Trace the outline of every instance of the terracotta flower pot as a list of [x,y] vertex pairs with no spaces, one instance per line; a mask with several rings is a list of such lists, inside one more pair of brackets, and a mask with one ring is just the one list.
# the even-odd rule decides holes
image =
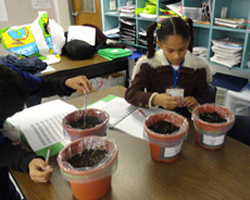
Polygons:
[[[177,159],[180,155],[183,142],[186,139],[187,133],[189,126],[187,119],[180,115],[170,112],[161,112],[163,113],[158,113],[152,114],[147,117],[144,122],[144,130],[148,139],[152,158],[158,161],[167,162],[171,162]],[[180,129],[171,134],[161,135],[163,134],[156,133],[147,128],[160,121],[166,121],[173,124],[174,125]]]
[[[199,145],[206,149],[213,150],[219,149],[223,147],[224,143],[225,136],[227,132],[227,131],[231,129],[235,121],[235,117],[233,113],[228,109],[222,106],[215,104],[204,104],[197,107],[193,110],[192,115],[196,132],[196,140]],[[199,116],[200,113],[214,113],[212,112],[216,112],[221,118],[226,120],[226,122],[218,123],[210,123],[202,120]]]
[[107,112],[97,109],[91,108],[89,109],[87,109],[87,116],[90,116],[95,117],[100,121],[102,121],[102,123],[97,125],[96,126],[92,128],[82,129],[78,128],[74,128],[70,125],[73,121],[77,121],[77,120],[82,118],[83,120],[83,116],[85,112],[85,110],[78,110],[73,112],[69,114],[63,118],[62,123],[65,133],[70,136],[71,140],[72,141],[76,140],[82,137],[87,136],[93,135],[104,136],[106,135],[106,130],[108,126],[109,118],[110,118]]
[[[58,155],[57,160],[62,175],[66,180],[70,182],[73,194],[77,199],[82,200],[98,199],[102,197],[109,191],[111,187],[111,183],[112,173],[115,171],[117,163],[118,150],[114,142],[103,137],[97,136],[88,136],[77,140],[76,140],[63,149]],[[101,164],[99,164],[95,167],[73,168],[68,162],[74,154],[81,153],[85,148],[96,149],[105,148],[108,153],[104,160]]]

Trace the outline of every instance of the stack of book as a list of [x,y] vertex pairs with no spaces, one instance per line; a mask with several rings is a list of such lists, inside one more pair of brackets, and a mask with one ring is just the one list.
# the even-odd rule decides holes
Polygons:
[[232,67],[240,64],[242,55],[243,45],[243,40],[236,40],[228,37],[220,40],[212,40],[213,46],[212,45],[212,50],[214,53],[213,57],[210,58],[211,61],[224,65],[231,68]]
[[119,35],[120,30],[119,27],[118,27],[111,29],[107,31],[104,31],[103,34],[108,38],[112,38],[112,39],[116,38],[120,38],[120,33]]
[[[142,28],[140,28],[140,30],[138,34],[138,44],[141,45],[147,46],[147,34],[146,30],[145,30]],[[154,45],[156,48],[156,31],[154,34]]]
[[136,6],[134,5],[130,5],[132,6],[124,6],[119,8],[121,18],[122,17],[135,17],[135,12]]
[[141,30],[138,34],[138,44],[141,45],[147,46],[147,36],[146,32],[142,31]]
[[197,56],[201,57],[205,59],[207,58],[207,50],[209,50],[205,47],[196,46],[198,47],[193,47],[193,54]]
[[246,28],[247,22],[247,20],[243,19],[239,19],[223,18],[215,18],[215,24],[218,25],[227,27],[236,28]]
[[136,43],[136,25],[135,20],[125,19],[121,18],[123,19],[120,19],[120,37],[121,41],[123,41],[131,43]]

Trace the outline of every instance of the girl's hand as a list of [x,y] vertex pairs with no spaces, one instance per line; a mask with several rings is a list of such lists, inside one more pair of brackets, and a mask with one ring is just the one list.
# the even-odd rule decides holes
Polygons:
[[164,93],[160,94],[158,94],[153,97],[152,102],[153,105],[157,105],[161,106],[166,109],[172,110],[179,106],[181,103],[183,98],[182,97],[178,97],[172,96],[168,94]]
[[70,88],[77,90],[84,93],[89,93],[92,88],[92,84],[91,83],[87,78],[88,77],[84,76],[81,75],[79,76],[67,79],[65,82],[65,85]]
[[29,163],[28,168],[29,166],[29,175],[32,181],[33,180],[35,182],[45,183],[49,181],[52,175],[53,169],[52,167],[48,165],[45,161],[39,158],[35,158]]
[[195,98],[191,96],[186,96],[188,97],[184,97],[182,104],[181,103],[179,107],[187,107],[193,109],[197,106],[199,105],[199,104]]

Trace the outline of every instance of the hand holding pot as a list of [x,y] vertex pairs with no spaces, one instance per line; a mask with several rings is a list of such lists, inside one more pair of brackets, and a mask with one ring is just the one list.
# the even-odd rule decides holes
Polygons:
[[32,181],[37,182],[45,183],[49,181],[52,175],[53,169],[52,167],[48,165],[45,161],[39,158],[35,158],[30,162],[28,166],[29,168],[29,175]]

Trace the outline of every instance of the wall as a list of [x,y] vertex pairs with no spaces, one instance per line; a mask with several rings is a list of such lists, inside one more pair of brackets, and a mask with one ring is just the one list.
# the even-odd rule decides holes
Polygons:
[[[39,9],[34,9],[32,6],[32,0],[3,0],[5,3],[6,8],[8,17],[8,21],[4,22],[0,20],[0,29],[10,26],[16,26],[28,24],[32,23],[36,18],[37,18]],[[42,9],[41,11],[47,11],[49,15],[49,18],[53,19],[64,28],[65,32],[67,30],[69,25],[71,25],[69,6],[69,1],[72,1],[70,0],[46,0],[51,3],[50,4],[50,8],[46,9]],[[9,52],[1,47],[0,48],[0,56],[4,56],[8,54]]]
[[64,31],[67,31],[69,26],[72,24],[72,15],[70,13],[71,9],[70,7],[72,2],[70,1],[72,0],[53,0],[54,3],[54,7],[56,16],[55,18],[58,24],[59,24],[63,27]]

